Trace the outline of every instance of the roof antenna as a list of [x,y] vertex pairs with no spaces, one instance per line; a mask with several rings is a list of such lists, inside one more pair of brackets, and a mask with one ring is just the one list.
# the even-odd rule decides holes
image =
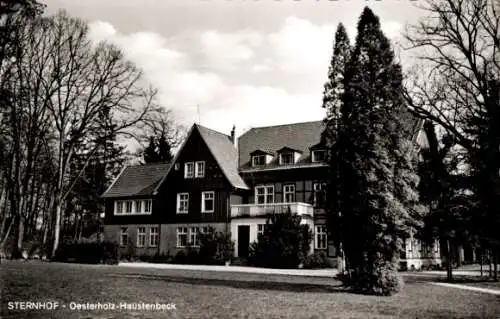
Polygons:
[[200,114],[200,109],[199,104],[197,104],[197,108],[198,120],[198,124],[201,125]]

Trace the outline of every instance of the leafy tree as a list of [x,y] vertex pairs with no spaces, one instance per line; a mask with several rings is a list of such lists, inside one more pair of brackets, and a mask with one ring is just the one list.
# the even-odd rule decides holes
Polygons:
[[[345,70],[344,81],[344,93],[339,96],[340,112],[338,124],[325,128],[336,132],[326,134],[337,137],[330,150],[331,173],[336,175],[330,184],[336,183],[336,192],[332,192],[332,186],[328,189],[330,201],[337,195],[336,204],[329,206],[339,211],[333,211],[328,214],[343,229],[338,240],[342,242],[346,255],[349,274],[349,282],[356,290],[373,294],[388,295],[399,290],[401,282],[397,275],[397,262],[403,241],[412,227],[418,227],[423,210],[418,201],[416,165],[416,150],[411,140],[412,118],[406,109],[402,97],[402,74],[400,66],[394,62],[394,55],[389,41],[381,31],[379,19],[369,8],[365,8],[358,22],[356,42]],[[339,216],[337,220],[331,216]],[[339,229],[335,227],[332,232]]]
[[257,267],[274,268],[297,268],[300,263],[304,261],[309,251],[312,238],[312,233],[308,225],[301,225],[301,217],[289,211],[281,214],[273,214],[268,220],[263,235],[258,238],[258,241],[252,244],[250,252],[250,263]]
[[494,251],[493,257],[500,255],[500,236],[497,230],[500,226],[500,210],[498,206],[500,198],[498,170],[500,161],[498,124],[499,120],[499,102],[498,95],[500,76],[500,65],[498,57],[500,42],[498,35],[500,30],[499,18],[500,8],[497,0],[426,0],[421,8],[428,13],[416,24],[409,27],[406,37],[412,48],[417,49],[421,63],[417,65],[414,73],[409,75],[405,97],[408,104],[423,117],[427,118],[453,136],[457,144],[466,152],[465,163],[470,170],[474,205],[478,210],[472,227],[480,227],[473,231],[481,234],[481,243],[484,248]]

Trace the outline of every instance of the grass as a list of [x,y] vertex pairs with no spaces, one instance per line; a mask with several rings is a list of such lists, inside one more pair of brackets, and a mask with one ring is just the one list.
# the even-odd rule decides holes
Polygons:
[[[393,297],[379,297],[358,295],[347,292],[332,278],[310,278],[289,276],[240,273],[153,269],[137,269],[113,266],[8,261],[0,265],[2,295],[0,317],[5,318],[178,318],[500,318],[500,296],[432,285],[417,278],[408,278],[404,291]],[[72,302],[89,303],[105,302],[118,303],[175,303],[177,309],[163,312],[127,311],[72,311],[67,308],[54,311],[43,310],[19,311],[7,310],[8,301],[57,301],[68,305]]]

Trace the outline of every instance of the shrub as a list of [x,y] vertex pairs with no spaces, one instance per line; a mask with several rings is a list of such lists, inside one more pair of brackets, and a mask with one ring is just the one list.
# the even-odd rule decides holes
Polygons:
[[309,249],[312,238],[312,233],[307,225],[301,225],[301,217],[291,213],[289,208],[288,213],[272,215],[268,221],[263,235],[259,238],[257,242],[251,244],[250,249],[249,263],[253,266],[271,268],[296,268],[305,258]]
[[206,234],[202,234],[200,240],[200,248],[198,252],[198,262],[202,264],[213,265],[223,265],[227,261],[231,260],[234,255],[234,244],[231,240],[230,234],[220,232],[216,232],[212,229],[210,229]]
[[377,261],[371,267],[360,270],[354,270],[349,273],[339,275],[338,278],[343,281],[344,285],[349,286],[355,291],[361,293],[373,295],[389,296],[401,291],[404,284],[402,278],[398,274],[397,265],[393,263],[382,261]]
[[331,262],[328,258],[326,253],[324,252],[316,252],[306,257],[303,263],[303,268],[308,269],[309,269],[332,268],[333,266]]
[[64,240],[57,250],[54,259],[52,260],[62,262],[74,262],[81,263],[98,264],[103,262],[109,264],[117,264],[119,260],[119,252],[118,243],[106,241],[98,242],[93,242],[86,240],[77,241],[69,240]]
[[174,258],[172,256],[171,257],[169,253],[165,254],[156,253],[150,260],[151,263],[172,263]]

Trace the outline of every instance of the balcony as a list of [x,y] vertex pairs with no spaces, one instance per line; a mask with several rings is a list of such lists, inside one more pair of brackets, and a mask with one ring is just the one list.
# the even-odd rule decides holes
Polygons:
[[313,217],[313,212],[314,210],[312,205],[307,203],[297,202],[291,203],[280,203],[258,204],[251,204],[231,205],[231,218],[246,217],[258,217],[265,216],[271,214],[275,214],[286,213],[290,207],[292,213],[302,216],[308,216]]

